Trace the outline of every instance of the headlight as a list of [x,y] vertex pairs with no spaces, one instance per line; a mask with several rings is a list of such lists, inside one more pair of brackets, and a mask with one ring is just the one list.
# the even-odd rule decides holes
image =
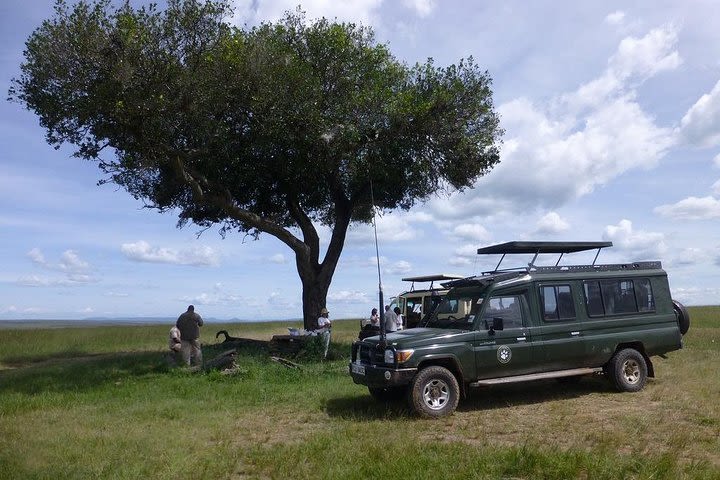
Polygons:
[[384,355],[384,363],[391,364],[389,363],[394,363],[394,352],[391,350],[385,350]]
[[[384,362],[390,364],[395,362],[396,358],[398,363],[403,363],[410,359],[414,352],[411,348],[407,350],[399,350],[394,352],[391,350],[385,350],[384,358]],[[392,354],[395,353],[395,355]]]

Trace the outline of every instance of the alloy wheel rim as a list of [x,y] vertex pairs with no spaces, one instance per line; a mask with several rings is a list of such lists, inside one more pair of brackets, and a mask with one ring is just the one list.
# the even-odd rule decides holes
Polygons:
[[623,375],[626,381],[630,384],[634,384],[638,382],[640,378],[640,367],[637,361],[631,359],[624,361],[623,368]]
[[450,390],[447,383],[438,379],[434,379],[425,384],[423,391],[423,399],[427,407],[433,410],[440,410],[447,404],[450,398]]

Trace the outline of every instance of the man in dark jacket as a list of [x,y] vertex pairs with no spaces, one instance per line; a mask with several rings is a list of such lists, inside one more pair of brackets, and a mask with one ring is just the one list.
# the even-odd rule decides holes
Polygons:
[[200,333],[200,326],[204,325],[201,316],[194,311],[194,306],[190,305],[184,313],[180,315],[176,323],[176,327],[180,330],[181,338],[181,352],[183,361],[187,366],[191,365],[191,359],[193,365],[202,365],[202,353],[199,339]]

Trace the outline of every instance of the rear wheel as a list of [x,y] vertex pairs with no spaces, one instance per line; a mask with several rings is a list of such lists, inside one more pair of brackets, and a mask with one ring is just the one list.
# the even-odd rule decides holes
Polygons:
[[458,406],[460,390],[456,377],[447,369],[440,366],[430,366],[420,371],[416,376],[409,391],[409,402],[412,409],[420,416],[426,418],[439,418],[452,414]]
[[621,350],[615,354],[609,363],[605,373],[610,375],[610,379],[618,391],[633,392],[637,392],[643,388],[647,379],[647,365],[645,360],[641,353],[634,349],[629,348]]

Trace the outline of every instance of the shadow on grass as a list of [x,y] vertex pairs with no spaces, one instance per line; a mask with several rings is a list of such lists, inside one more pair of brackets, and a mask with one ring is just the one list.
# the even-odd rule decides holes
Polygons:
[[[578,398],[590,394],[615,392],[607,381],[601,378],[586,378],[577,383],[562,383],[552,380],[548,380],[470,389],[468,396],[460,401],[457,411],[466,412],[500,409],[526,405],[540,404],[548,401]],[[372,420],[413,416],[404,398],[385,402],[376,401],[369,394],[363,395],[348,396],[331,399],[327,402],[326,412],[332,417],[354,420]]]
[[[0,391],[33,394],[45,392],[79,392],[98,388],[106,384],[114,383],[132,378],[171,373],[191,373],[187,370],[175,368],[169,361],[168,352],[148,351],[89,354],[85,352],[67,352],[33,358],[36,362],[28,364],[27,357],[19,367],[0,371]],[[267,361],[268,352],[261,348],[238,349],[240,358],[250,358]],[[203,356],[207,362],[220,352],[227,350],[226,346],[214,345],[203,346]]]
[[399,399],[385,402],[377,401],[368,394],[363,395],[346,396],[327,400],[326,409],[329,416],[349,420],[368,420],[395,419],[403,417],[411,417],[412,415],[404,399]]

